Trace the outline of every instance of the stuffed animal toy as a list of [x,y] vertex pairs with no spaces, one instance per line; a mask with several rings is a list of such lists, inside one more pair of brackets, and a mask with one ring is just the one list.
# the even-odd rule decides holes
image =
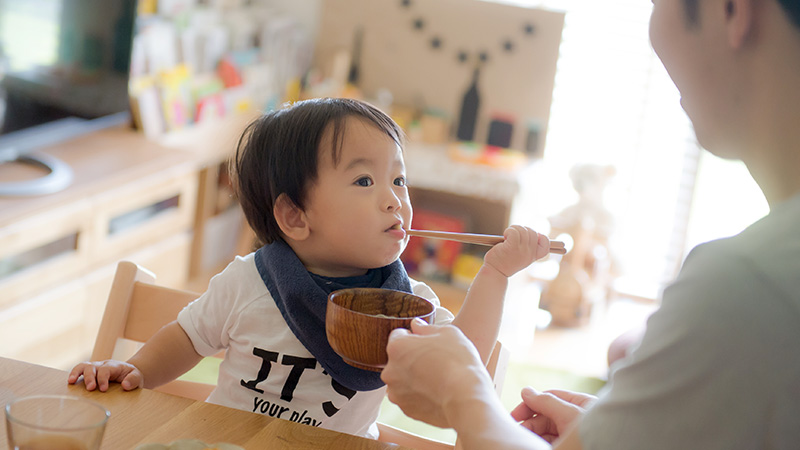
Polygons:
[[578,194],[578,202],[569,206],[556,215],[549,218],[552,229],[550,235],[554,237],[567,233],[572,239],[573,243],[572,249],[561,259],[558,275],[550,282],[542,293],[540,307],[551,312],[553,325],[571,327],[585,324],[590,317],[592,308],[598,301],[607,297],[608,289],[613,278],[612,259],[607,245],[614,228],[614,218],[603,202],[604,192],[616,172],[613,167],[590,164],[581,164],[573,167],[570,171],[570,177],[574,188]]

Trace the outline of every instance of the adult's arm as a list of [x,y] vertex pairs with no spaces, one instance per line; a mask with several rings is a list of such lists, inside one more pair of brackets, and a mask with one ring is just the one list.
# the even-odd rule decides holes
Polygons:
[[[395,403],[409,416],[436,426],[455,428],[465,449],[479,449],[483,448],[545,450],[551,448],[549,443],[518,424],[501,403],[476,349],[461,331],[452,326],[430,326],[414,321],[411,334],[405,330],[395,330],[390,338],[387,350],[389,361],[381,375],[388,388],[387,393],[390,400]],[[576,432],[559,441],[555,448],[561,450],[577,450],[582,449]]]

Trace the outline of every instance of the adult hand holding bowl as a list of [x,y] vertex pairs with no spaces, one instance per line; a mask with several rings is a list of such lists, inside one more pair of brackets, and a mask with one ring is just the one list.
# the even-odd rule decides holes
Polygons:
[[386,365],[388,359],[386,351],[389,335],[394,328],[410,328],[411,321],[417,316],[429,324],[434,322],[435,307],[430,301],[410,293],[380,288],[352,288],[334,291],[329,295],[326,316],[326,332],[329,343],[335,352],[341,356],[343,360],[352,366],[378,372]]

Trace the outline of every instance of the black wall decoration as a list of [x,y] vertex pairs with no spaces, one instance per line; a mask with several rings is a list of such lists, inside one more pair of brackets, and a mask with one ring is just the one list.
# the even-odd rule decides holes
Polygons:
[[[513,52],[516,46],[515,41],[511,38],[507,37],[498,41],[497,49],[507,53]],[[419,16],[415,16],[411,22],[412,26],[416,31],[423,32],[428,28],[426,18]],[[429,41],[432,49],[440,49],[444,47],[445,43],[444,39],[439,34],[433,34]],[[531,38],[535,32],[535,25],[525,21],[520,29],[524,37]],[[475,51],[471,52],[473,59],[477,58],[482,64],[489,60],[490,54],[487,50]],[[470,52],[463,49],[456,50],[455,57],[460,63],[466,63],[470,58]],[[413,2],[410,0],[399,0],[399,4],[402,9],[413,10]]]
[[333,73],[345,53],[355,52],[354,39],[358,28],[363,28],[363,38],[356,70],[358,89],[368,97],[381,90],[389,90],[397,107],[437,110],[452,123],[452,139],[456,137],[464,96],[471,87],[475,70],[479,70],[477,86],[479,101],[473,142],[487,142],[491,119],[499,115],[514,121],[511,149],[526,149],[527,122],[534,119],[541,124],[538,135],[540,151],[545,141],[556,65],[565,13],[550,10],[475,0],[326,0],[321,3],[320,25],[315,44],[314,63],[324,75]]
[[[480,101],[480,96],[478,83],[481,67],[489,62],[491,58],[490,50],[476,50],[470,51],[460,48],[455,50],[455,59],[461,64],[471,63],[469,67],[474,67],[472,81],[463,94],[456,133],[456,138],[461,141],[473,141],[475,137],[475,132],[479,117]],[[513,39],[507,37],[498,41],[497,49],[504,53],[512,53],[516,46]],[[429,40],[431,50],[444,50],[446,42],[444,38],[438,34],[433,34]],[[427,31],[428,22],[424,17],[415,16],[411,22],[414,30],[423,33]],[[530,23],[524,23],[520,29],[524,37],[530,38],[534,35],[535,26]],[[399,0],[400,7],[407,10],[413,10],[413,0]],[[506,146],[510,146],[511,137],[510,130],[504,129],[500,141],[507,142]],[[493,137],[490,129],[490,137],[497,141],[497,129]]]

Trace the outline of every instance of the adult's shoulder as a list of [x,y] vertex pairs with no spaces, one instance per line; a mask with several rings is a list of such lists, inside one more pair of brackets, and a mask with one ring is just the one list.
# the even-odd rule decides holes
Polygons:
[[666,333],[675,333],[674,326],[685,331],[685,336],[696,341],[704,340],[710,344],[735,348],[734,344],[759,352],[754,343],[781,345],[787,338],[800,340],[800,235],[791,229],[800,217],[800,201],[780,208],[735,236],[699,245],[688,256],[677,279],[665,289],[661,308],[647,325]]
[[740,294],[758,290],[754,295],[788,301],[800,308],[800,252],[800,234],[795,230],[800,222],[800,195],[775,207],[772,212],[737,235],[699,245],[689,253],[675,284],[689,284],[697,288],[706,288],[712,291],[708,296],[715,297]]

